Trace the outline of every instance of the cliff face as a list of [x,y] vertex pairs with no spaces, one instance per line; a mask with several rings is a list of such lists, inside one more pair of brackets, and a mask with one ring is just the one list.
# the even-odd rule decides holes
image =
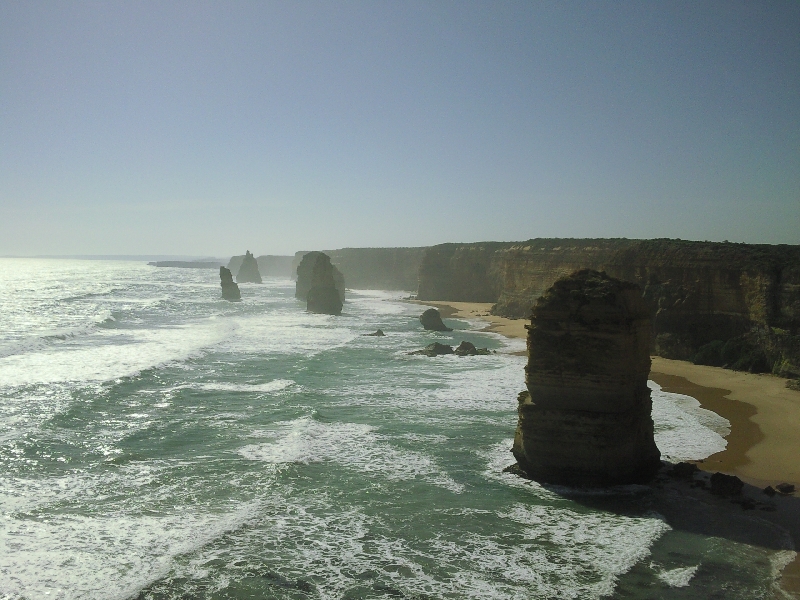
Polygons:
[[495,302],[503,289],[503,274],[504,258],[503,251],[510,245],[502,243],[480,243],[478,244],[441,244],[427,249],[420,264],[417,298],[421,300],[454,300],[470,302]]
[[[341,272],[350,288],[357,289],[405,290],[410,291],[417,290],[419,267],[427,248],[347,248],[323,251],[331,258],[332,263]],[[298,252],[294,258],[295,271],[303,257],[308,252]]]
[[496,302],[492,313],[513,318],[525,318],[540,295],[559,278],[582,268],[602,269],[611,276],[638,284],[650,309],[653,326],[653,351],[666,357],[690,359],[706,344],[745,335],[747,344],[765,354],[764,361],[767,368],[788,360],[788,368],[800,367],[800,353],[792,349],[800,346],[797,337],[800,333],[800,246],[779,246],[661,240],[613,240],[533,239],[523,243],[493,244],[447,244],[431,247],[424,258],[420,271],[419,298],[427,300],[478,301]]
[[527,343],[529,356],[526,372],[527,394],[521,394],[519,400],[519,420],[513,448],[519,467],[529,476],[540,481],[571,485],[598,485],[621,484],[646,481],[658,470],[660,455],[653,438],[652,405],[648,386],[650,333],[649,311],[638,286],[612,278],[592,270],[583,270],[557,281],[538,301],[532,312]]

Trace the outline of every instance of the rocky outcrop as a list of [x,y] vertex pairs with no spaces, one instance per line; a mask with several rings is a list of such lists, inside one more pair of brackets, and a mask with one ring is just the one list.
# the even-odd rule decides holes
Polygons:
[[428,345],[423,349],[417,351],[409,352],[408,355],[422,355],[430,357],[434,357],[444,355],[455,354],[452,346],[439,343],[440,342],[435,342]]
[[[649,308],[652,327],[652,352],[665,357],[692,360],[706,344],[717,344],[705,350],[700,360],[745,370],[770,370],[788,377],[800,377],[800,246],[736,244],[675,240],[580,239],[533,239],[516,243],[444,244],[429,248],[421,264],[418,300],[495,302],[492,312],[500,316],[524,318],[537,299],[558,279],[580,268],[603,270],[613,277],[638,284]],[[719,352],[724,343],[735,339],[722,356]]]
[[344,301],[344,279],[340,272],[331,264],[330,259],[326,254],[319,252],[311,252],[304,255],[297,269],[296,293],[294,297],[307,302],[307,310],[327,314],[340,315],[342,310]]
[[[293,256],[268,255],[256,256],[256,261],[259,273],[263,277],[276,277],[290,279],[294,278],[295,269],[296,265],[293,266]],[[226,267],[234,273],[238,273],[246,255],[238,255],[231,257]]]
[[307,296],[307,309],[309,312],[334,315],[340,315],[342,311],[343,305],[336,288],[332,286],[324,286],[312,287]]
[[385,334],[381,329],[377,329],[376,331],[372,333],[362,334],[362,336],[371,337],[383,337],[386,335]]
[[587,486],[634,483],[649,480],[660,467],[660,454],[654,442],[650,392],[647,382],[650,366],[650,329],[649,310],[637,285],[615,279],[597,271],[583,270],[557,281],[537,302],[532,312],[527,342],[529,358],[526,370],[527,391],[519,395],[519,421],[512,450],[520,469],[531,478],[550,483]]
[[432,308],[426,310],[420,315],[419,319],[424,329],[434,331],[441,331],[443,332],[452,331],[452,328],[448,328],[443,322],[439,310]]
[[466,341],[462,341],[459,345],[453,352],[458,356],[467,356],[488,355],[492,353],[488,348],[477,348],[470,342]]
[[230,270],[222,266],[219,266],[222,294],[223,299],[231,301],[241,301],[241,294],[238,285],[233,280],[232,274]]
[[256,259],[248,250],[245,255],[241,265],[236,276],[236,281],[239,283],[262,283],[262,279]]

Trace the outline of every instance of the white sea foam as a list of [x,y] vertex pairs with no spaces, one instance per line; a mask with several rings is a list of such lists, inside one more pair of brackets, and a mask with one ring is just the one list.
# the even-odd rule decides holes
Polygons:
[[730,433],[730,423],[721,416],[700,407],[700,403],[695,399],[684,395],[665,392],[655,382],[649,381],[653,403],[652,413],[655,429],[655,440],[663,458],[668,461],[701,460],[728,447],[724,437]]
[[258,384],[204,383],[193,386],[189,385],[184,387],[195,387],[202,390],[211,391],[244,392],[254,392],[269,393],[281,391],[293,385],[296,382],[286,379],[277,379],[266,383]]
[[133,331],[107,330],[86,338],[86,342],[49,348],[39,351],[0,358],[0,386],[18,386],[45,383],[107,381],[122,377],[134,375],[144,369],[154,367],[172,361],[185,359],[196,354],[204,348],[218,343],[233,333],[235,325],[214,318],[188,325],[170,328]]
[[131,597],[148,584],[167,575],[176,556],[195,550],[226,532],[237,528],[254,513],[255,504],[241,506],[231,513],[218,516],[183,510],[171,515],[157,516],[118,514],[91,515],[71,514],[53,514],[44,519],[18,516],[0,520],[0,590],[12,598],[101,599],[121,600]]
[[244,458],[278,464],[293,463],[334,462],[360,472],[383,477],[389,480],[412,480],[418,477],[459,494],[463,489],[463,485],[456,482],[450,477],[430,458],[422,453],[395,448],[375,432],[375,428],[368,425],[352,423],[322,423],[307,417],[292,421],[278,424],[279,428],[274,433],[275,441],[245,446],[238,451]]
[[657,575],[659,579],[671,587],[675,588],[684,587],[688,587],[692,578],[694,577],[700,565],[693,565],[695,566],[684,567],[667,570],[661,570]]
[[[578,512],[555,506],[537,505],[525,505],[517,503],[508,511],[498,514],[523,526],[521,534],[527,544],[537,542],[528,546],[536,569],[530,571],[530,579],[543,582],[543,572],[558,573],[565,582],[572,578],[571,585],[559,583],[551,589],[541,590],[546,597],[604,597],[613,593],[617,577],[627,572],[636,564],[649,555],[652,544],[670,529],[659,515],[653,514],[647,517],[632,517],[596,512]],[[595,576],[587,579],[575,577],[579,572],[593,572]],[[557,590],[563,587],[572,587],[571,596]]]

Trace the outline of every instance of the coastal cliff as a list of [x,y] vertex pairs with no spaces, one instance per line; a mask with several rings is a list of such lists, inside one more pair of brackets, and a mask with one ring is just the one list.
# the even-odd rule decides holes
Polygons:
[[527,341],[529,359],[525,370],[527,391],[519,396],[519,420],[512,451],[519,467],[528,477],[545,482],[570,485],[607,485],[645,482],[660,468],[660,454],[655,444],[650,393],[647,383],[650,366],[650,333],[649,310],[637,285],[609,277],[604,273],[586,269],[559,280],[540,297],[532,311]]
[[[343,275],[351,289],[374,289],[415,291],[417,287],[420,264],[428,248],[422,247],[410,248],[346,248],[335,250],[325,250],[324,253],[330,256],[331,262]],[[306,251],[296,253],[293,263],[295,271]]]
[[670,358],[693,359],[755,371],[773,370],[789,377],[800,377],[800,247],[664,240],[595,239],[534,239],[519,243],[446,244],[430,247],[421,262],[418,298],[424,300],[494,302],[493,314],[514,318],[525,318],[541,294],[560,278],[582,268],[601,270],[616,278],[638,284],[650,310],[653,337],[652,352]]

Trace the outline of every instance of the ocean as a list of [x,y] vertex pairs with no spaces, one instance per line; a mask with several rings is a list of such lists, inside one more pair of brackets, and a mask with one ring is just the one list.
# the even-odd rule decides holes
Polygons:
[[[771,598],[778,570],[793,554],[774,545],[757,545],[679,525],[671,515],[699,510],[690,499],[663,498],[644,485],[586,492],[546,486],[502,472],[513,460],[510,449],[516,423],[516,396],[524,387],[522,342],[479,331],[482,323],[451,319],[452,333],[424,332],[419,325],[420,306],[402,302],[400,292],[351,290],[341,317],[308,314],[295,298],[292,281],[266,278],[264,285],[242,284],[242,303],[222,301],[217,271],[152,267],[136,262],[0,259],[0,599],[14,599],[416,599]],[[729,423],[686,396],[665,393],[652,383],[657,443],[666,459],[700,459],[724,448]],[[431,358],[407,354],[434,341],[457,345],[462,339],[497,352],[489,356]],[[364,337],[380,327],[387,337]]]

